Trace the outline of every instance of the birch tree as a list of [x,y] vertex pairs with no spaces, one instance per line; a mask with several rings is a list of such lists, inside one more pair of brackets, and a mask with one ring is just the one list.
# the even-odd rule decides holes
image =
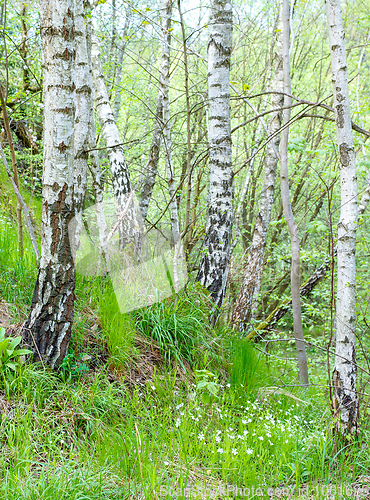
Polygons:
[[277,31],[277,43],[275,55],[275,70],[273,88],[273,92],[271,96],[271,103],[272,109],[280,110],[273,113],[268,126],[268,131],[272,138],[268,144],[265,159],[265,164],[264,183],[262,189],[260,206],[255,225],[252,242],[248,253],[247,262],[244,271],[242,284],[233,313],[232,322],[239,330],[244,330],[246,325],[249,321],[251,316],[254,295],[259,286],[262,277],[264,253],[265,252],[267,232],[269,224],[274,197],[276,178],[276,172],[278,160],[277,150],[279,150],[280,138],[280,134],[277,133],[281,125],[282,113],[280,109],[283,105],[283,97],[284,83],[282,49],[283,42],[282,38],[283,34],[282,29],[282,17],[280,12],[279,20],[280,18],[279,28]]
[[327,0],[326,5],[331,53],[331,60],[337,143],[339,152],[341,188],[341,202],[340,219],[338,225],[337,254],[338,269],[336,319],[336,352],[333,379],[334,392],[333,397],[333,408],[338,421],[336,427],[339,432],[345,434],[356,433],[358,424],[358,401],[356,391],[357,370],[356,365],[355,320],[355,294],[356,272],[355,256],[356,238],[356,228],[358,215],[357,202],[357,185],[355,155],[352,132],[344,34],[340,4],[340,0]]
[[300,294],[300,280],[301,276],[300,263],[300,254],[298,229],[295,222],[290,199],[288,169],[288,149],[289,129],[288,124],[290,120],[291,92],[290,69],[290,63],[289,59],[290,45],[289,35],[290,31],[290,17],[289,0],[281,0],[283,43],[283,62],[284,84],[284,100],[283,123],[285,127],[281,134],[280,153],[280,173],[281,195],[284,213],[290,234],[292,255],[291,268],[291,284],[292,298],[293,322],[297,353],[299,378],[302,385],[308,385],[308,373],[306,351],[303,334]]
[[73,75],[75,55],[75,31],[73,11],[73,0],[41,0],[41,28],[43,63],[44,122],[43,193],[42,218],[42,248],[38,274],[29,317],[24,326],[23,332],[25,340],[34,350],[34,361],[41,360],[53,367],[58,366],[66,355],[71,336],[75,281],[75,273],[68,233],[68,225],[74,214],[73,194],[74,174],[73,168],[74,146],[75,85]]
[[107,149],[107,153],[110,165],[112,184],[117,216],[121,220],[118,226],[119,240],[119,248],[123,249],[127,242],[133,228],[132,223],[133,214],[125,216],[123,214],[125,203],[127,196],[132,190],[130,176],[125,157],[123,146],[121,142],[118,129],[111,106],[100,59],[100,54],[99,43],[95,33],[92,33],[92,48],[91,55],[93,79],[93,85],[94,99],[102,130],[102,135],[105,141]]
[[162,27],[162,66],[163,88],[163,119],[164,127],[163,132],[165,155],[165,159],[169,193],[170,201],[170,215],[172,234],[175,246],[180,242],[180,235],[179,220],[177,202],[175,195],[175,183],[172,159],[171,129],[170,116],[169,86],[170,70],[170,53],[171,31],[172,0],[163,0],[162,5],[163,14]]
[[74,0],[75,38],[76,51],[75,66],[75,76],[74,80],[76,88],[76,108],[74,128],[74,193],[75,215],[78,225],[75,229],[73,237],[75,247],[77,247],[82,223],[82,214],[86,192],[88,151],[90,142],[90,125],[92,117],[92,84],[91,67],[88,52],[86,27],[84,17],[84,8],[82,0]]
[[126,196],[131,190],[131,183],[128,169],[125,158],[124,151],[120,138],[119,133],[110,102],[101,63],[100,56],[99,41],[94,33],[92,36],[92,56],[93,88],[95,105],[102,129],[102,135],[106,143],[111,172],[114,196],[118,207],[122,206]]
[[210,31],[208,50],[208,83],[209,113],[208,118],[210,179],[207,203],[208,207],[208,215],[205,236],[202,249],[203,253],[198,272],[197,280],[210,291],[213,300],[217,309],[214,319],[216,319],[224,298],[229,269],[233,212],[233,193],[232,148],[230,128],[230,58],[232,46],[232,4],[227,0],[212,0],[210,7],[210,17],[209,21]]
[[[104,198],[104,192],[103,173],[99,163],[99,159],[96,147],[94,108],[93,91],[90,94],[90,104],[89,141],[89,156],[90,160],[89,169],[92,176],[92,186],[95,199],[96,213],[99,238],[99,255],[103,258],[97,263],[96,272],[97,275],[104,274],[109,270],[109,259],[107,259],[107,243],[108,229],[105,215],[103,202]],[[92,37],[93,33],[92,16],[88,15],[86,18],[86,38],[89,70],[88,74],[91,87],[93,89],[92,68]],[[91,6],[87,1],[87,7],[90,12]]]
[[[142,189],[140,201],[140,210],[145,221],[147,214],[150,201],[155,183],[158,167],[160,148],[164,131],[164,101],[166,97],[168,101],[169,73],[170,36],[171,20],[171,13],[172,9],[171,0],[162,0],[161,5],[161,63],[159,85],[154,128],[148,162],[146,166],[147,173],[144,181],[144,185]],[[168,110],[167,115],[169,111],[168,103],[166,107]]]
[[[129,4],[126,9],[125,16],[125,22],[121,38],[121,43],[118,49],[117,62],[115,70],[115,94],[113,108],[113,115],[116,122],[118,119],[119,113],[121,105],[121,90],[120,86],[122,77],[123,57],[125,52],[128,41],[128,36],[130,25],[131,16],[132,10]],[[113,44],[113,38],[112,40],[112,46]]]

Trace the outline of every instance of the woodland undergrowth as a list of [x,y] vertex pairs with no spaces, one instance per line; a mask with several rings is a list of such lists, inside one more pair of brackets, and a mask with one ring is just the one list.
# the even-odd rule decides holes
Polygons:
[[[75,320],[69,354],[57,373],[19,358],[15,370],[3,368],[0,373],[0,497],[10,499],[126,499],[185,498],[182,494],[187,487],[187,498],[226,498],[252,498],[252,487],[263,498],[280,498],[284,488],[303,498],[313,498],[317,488],[349,485],[348,496],[343,489],[339,498],[353,498],[353,484],[362,488],[370,465],[368,450],[370,435],[365,424],[354,446],[336,443],[333,438],[325,361],[326,353],[315,347],[309,348],[311,386],[304,391],[297,386],[294,344],[273,342],[268,350],[240,339],[222,322],[214,328],[208,327],[209,301],[203,290],[190,284],[176,297],[130,314],[120,314],[109,278],[89,278],[77,276]],[[4,216],[0,222],[0,290],[3,325],[13,337],[27,314],[37,273],[31,245],[27,245],[23,259],[18,258],[16,233],[11,219]],[[309,485],[311,493],[306,497],[303,489]]]

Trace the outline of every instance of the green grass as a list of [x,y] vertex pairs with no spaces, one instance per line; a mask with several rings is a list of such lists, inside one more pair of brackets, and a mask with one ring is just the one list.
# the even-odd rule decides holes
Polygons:
[[211,337],[208,318],[209,310],[209,297],[197,286],[193,285],[183,290],[175,297],[142,309],[137,312],[137,329],[146,336],[155,340],[165,353],[166,360],[170,363],[174,360],[184,368],[184,360],[191,365],[199,364],[199,359],[215,352],[217,347]]
[[[273,347],[269,360],[250,343],[239,339],[226,327],[210,328],[208,321],[209,305],[207,296],[197,287],[189,287],[176,297],[129,314],[121,314],[109,279],[77,277],[75,319],[68,363],[58,374],[31,364],[19,365],[16,373],[5,369],[0,374],[0,498],[15,500],[33,499],[104,500],[173,498],[164,494],[167,490],[206,485],[214,491],[231,485],[246,489],[259,486],[267,499],[267,488],[288,486],[293,489],[308,483],[312,487],[345,483],[352,474],[356,477],[366,474],[370,464],[368,449],[370,441],[370,432],[363,426],[358,442],[339,446],[332,438],[328,396],[321,386],[325,377],[317,366],[325,360],[319,350],[311,352],[316,362],[310,365],[311,376],[321,383],[304,391],[296,386],[296,366],[293,346]],[[15,231],[3,221],[0,236],[0,297],[13,306],[14,318],[23,317],[29,309],[36,273],[36,264],[28,241],[24,259],[18,257]],[[135,341],[138,334],[156,342],[167,362],[144,383],[133,389],[112,379],[109,368],[124,369],[141,356]],[[203,399],[204,389],[197,388],[192,369],[205,369],[217,387],[216,397]],[[86,353],[97,356],[98,362],[88,371],[72,373],[81,356]],[[187,367],[179,377],[181,365]]]

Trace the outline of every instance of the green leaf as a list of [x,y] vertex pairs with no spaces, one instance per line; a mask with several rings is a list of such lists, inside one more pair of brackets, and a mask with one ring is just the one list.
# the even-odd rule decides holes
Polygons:
[[32,354],[33,351],[32,351],[28,349],[18,349],[13,352],[13,355],[19,356],[23,355]]
[[3,341],[5,339],[5,335],[6,331],[5,328],[1,327],[0,330],[0,341]]
[[1,342],[0,343],[0,356],[5,352],[7,348],[9,343],[7,338]]
[[13,338],[9,344],[9,347],[14,350],[17,346],[17,344],[18,346],[22,339],[22,337],[20,336]]
[[205,404],[209,404],[211,401],[211,396],[207,393],[203,393],[201,396],[202,402]]

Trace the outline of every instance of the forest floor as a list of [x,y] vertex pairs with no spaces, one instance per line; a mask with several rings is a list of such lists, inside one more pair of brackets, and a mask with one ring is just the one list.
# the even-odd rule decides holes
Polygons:
[[[109,500],[133,499],[316,498],[369,498],[370,477],[369,432],[364,417],[357,440],[340,444],[333,438],[325,355],[319,348],[309,350],[310,387],[304,390],[297,385],[294,345],[274,343],[267,356],[251,344],[239,339],[223,324],[211,329],[208,325],[209,301],[202,289],[189,285],[178,297],[129,314],[120,314],[110,281],[102,278],[77,277],[75,316],[69,354],[57,373],[16,356],[14,369],[5,366],[0,355],[0,498],[12,500]],[[8,222],[0,220],[0,326],[13,336],[29,311],[37,270],[29,241],[23,259],[18,258],[16,231]],[[366,416],[367,407],[362,402],[361,413]]]

